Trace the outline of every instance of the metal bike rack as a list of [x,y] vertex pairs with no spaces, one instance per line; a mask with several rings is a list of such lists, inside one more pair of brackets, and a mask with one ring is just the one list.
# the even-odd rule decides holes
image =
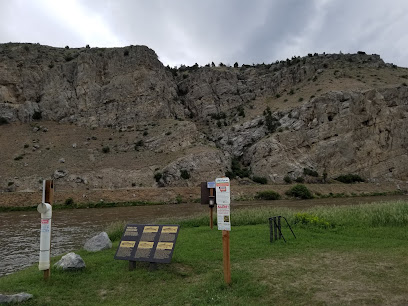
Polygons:
[[269,218],[270,236],[270,242],[272,242],[282,238],[285,242],[286,244],[286,240],[284,237],[282,233],[281,226],[281,218],[283,218],[288,226],[296,240],[296,236],[293,231],[286,218],[282,216],[275,216]]

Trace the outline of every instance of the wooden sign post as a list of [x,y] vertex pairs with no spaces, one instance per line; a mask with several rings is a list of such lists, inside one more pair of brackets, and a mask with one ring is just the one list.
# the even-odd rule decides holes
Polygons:
[[230,214],[230,183],[229,178],[217,178],[215,182],[216,184],[216,192],[217,214],[217,220],[218,230],[222,230],[223,252],[223,261],[224,279],[227,284],[231,284],[231,276],[230,253],[230,233],[231,229]]

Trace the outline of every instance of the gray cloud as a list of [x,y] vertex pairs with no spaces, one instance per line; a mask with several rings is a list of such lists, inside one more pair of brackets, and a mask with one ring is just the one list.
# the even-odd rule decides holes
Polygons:
[[196,62],[202,65],[212,61],[233,64],[236,60],[240,63],[266,63],[312,52],[334,52],[353,53],[359,50],[379,54],[388,62],[393,62],[402,66],[408,66],[408,55],[405,51],[408,46],[408,35],[405,30],[408,25],[408,2],[404,0],[390,0],[386,2],[379,0],[358,0],[354,1],[334,0],[291,0],[279,1],[257,0],[248,1],[242,0],[176,0],[172,1],[160,0],[150,1],[134,0],[80,0],[64,1],[40,0],[36,1],[22,0],[16,1],[0,0],[0,42],[15,41],[40,43],[62,47],[66,45],[79,47],[88,44],[101,47],[143,44],[155,50],[164,64],[177,65],[184,64],[191,65]]

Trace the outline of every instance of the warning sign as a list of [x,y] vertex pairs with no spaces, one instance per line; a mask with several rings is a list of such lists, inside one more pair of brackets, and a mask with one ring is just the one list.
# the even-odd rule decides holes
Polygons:
[[230,183],[229,178],[218,178],[215,180],[216,186],[216,192],[217,214],[217,225],[219,230],[224,230],[231,231],[230,212]]

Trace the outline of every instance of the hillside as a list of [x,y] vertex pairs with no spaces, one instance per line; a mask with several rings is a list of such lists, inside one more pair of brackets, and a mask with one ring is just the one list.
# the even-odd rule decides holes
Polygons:
[[[355,173],[370,182],[396,182],[408,180],[408,137],[405,132],[408,128],[408,69],[384,63],[378,55],[356,54],[311,54],[270,64],[234,66],[214,65],[173,68],[163,66],[154,51],[144,46],[105,49],[101,48],[62,49],[34,44],[9,44],[0,44],[0,191],[38,190],[42,179],[53,177],[62,189],[98,189],[167,186],[193,186],[229,172],[234,174],[265,177],[269,183],[282,183],[285,177],[293,179],[303,177],[310,182],[334,178],[342,174]],[[304,168],[318,173],[319,178],[304,174]],[[250,179],[240,179],[241,183],[250,183]]]

